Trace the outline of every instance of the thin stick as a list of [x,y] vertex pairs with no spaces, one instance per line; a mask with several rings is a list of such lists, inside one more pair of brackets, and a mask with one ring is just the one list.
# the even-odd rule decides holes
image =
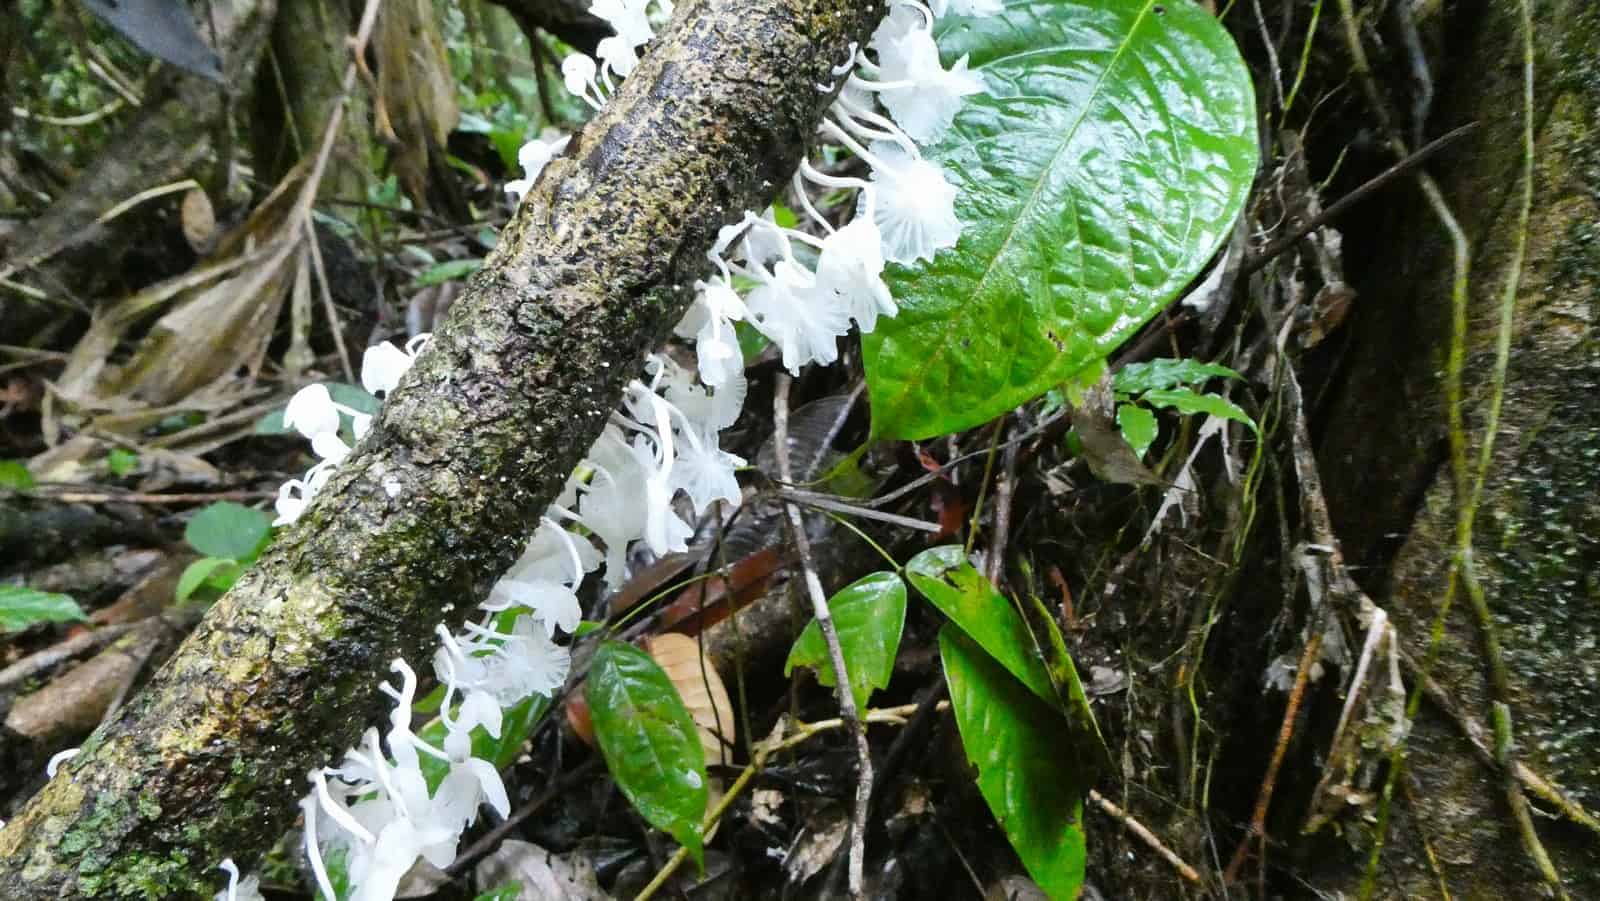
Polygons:
[[117,204],[99,216],[95,221],[94,225],[102,225],[118,217],[135,207],[147,201],[180,191],[200,188],[199,183],[191,178],[147,189],[136,194]]
[[54,492],[36,489],[34,494],[64,503],[84,503],[177,504],[200,503],[224,500],[258,500],[274,496],[276,492],[263,490],[244,490],[192,493],[97,492],[69,491]]
[[1324,632],[1319,628],[1308,641],[1298,663],[1295,682],[1291,691],[1272,756],[1259,793],[1246,836],[1240,843],[1224,874],[1224,883],[1234,882],[1248,857],[1252,843],[1260,842],[1263,867],[1265,862],[1265,823],[1278,774],[1287,751],[1309,679],[1309,673],[1318,657]]
[[1004,570],[1004,561],[1011,525],[1012,504],[1018,465],[1019,445],[1010,442],[1004,451],[1001,472],[996,484],[992,543],[986,567],[989,581],[998,589]]
[[1118,820],[1132,833],[1163,858],[1187,881],[1198,885],[1202,880],[1198,871],[1165,845],[1158,837],[1138,820],[1094,789],[1089,792],[1089,798],[1107,814]]
[[1303,225],[1287,235],[1272,242],[1246,259],[1241,266],[1240,275],[1248,275],[1254,273],[1298,242],[1340,216],[1348,209],[1390,182],[1406,174],[1477,128],[1479,123],[1471,122],[1450,131],[1397,162],[1384,171],[1343,196]]
[[305,220],[306,239],[329,325],[347,382],[356,384],[357,380],[343,336],[334,300],[331,291],[312,219],[308,216]]
[[[811,599],[815,618],[828,648],[830,662],[835,678],[838,703],[855,744],[857,753],[857,782],[851,820],[848,890],[853,899],[864,899],[864,858],[865,831],[872,786],[872,765],[869,745],[855,705],[846,663],[824,591],[814,565],[812,551],[799,506],[787,501],[784,505],[788,527],[799,558],[806,587]],[[787,373],[780,373],[777,378],[774,402],[774,437],[778,475],[784,483],[793,484],[788,442],[788,404],[791,381]]]
[[75,635],[47,648],[42,649],[22,659],[0,671],[0,690],[11,688],[76,656],[98,648],[118,638],[137,627],[138,623],[119,623],[107,625]]
[[10,110],[15,117],[40,122],[44,124],[65,127],[78,127],[90,125],[120,110],[127,103],[122,97],[116,97],[94,111],[68,116],[57,116],[48,114],[31,112],[21,107],[13,106]]
[[780,488],[778,493],[781,498],[819,510],[883,522],[905,528],[937,534],[943,528],[935,523],[842,502],[829,495],[798,489]]

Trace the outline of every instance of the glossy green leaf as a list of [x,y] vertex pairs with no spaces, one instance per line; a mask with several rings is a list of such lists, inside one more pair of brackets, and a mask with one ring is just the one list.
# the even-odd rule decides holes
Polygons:
[[1140,397],[1141,401],[1154,407],[1172,407],[1186,414],[1203,413],[1240,422],[1257,431],[1257,426],[1244,410],[1221,396],[1210,394],[1200,394],[1186,388],[1147,391]]
[[966,225],[958,244],[926,262],[889,268],[885,277],[902,309],[863,340],[875,436],[916,439],[972,427],[1027,401],[1110,353],[1174,297],[1196,275],[1230,231],[1251,182],[1258,159],[1252,83],[1232,40],[1215,18],[1196,3],[1149,0],[1011,0],[999,15],[941,21],[937,40],[947,66],[965,54],[989,91],[967,97],[951,131],[923,152],[943,165],[959,193],[955,212]]
[[[851,692],[858,710],[865,710],[872,690],[886,687],[890,679],[905,620],[906,608],[906,587],[894,572],[879,572],[867,576],[840,590],[828,602],[851,684]],[[827,647],[817,621],[813,618],[795,642],[785,666],[786,677],[797,666],[808,666],[816,671],[820,683],[831,687],[837,684]]]
[[1182,385],[1193,385],[1202,383],[1213,377],[1242,378],[1237,372],[1225,366],[1191,359],[1162,358],[1143,362],[1131,363],[1119,370],[1113,377],[1112,388],[1115,393],[1124,396],[1131,396],[1145,391],[1170,388]]
[[184,569],[176,585],[174,595],[177,602],[181,603],[189,599],[203,585],[210,585],[223,592],[230,587],[242,571],[238,563],[232,559],[209,556],[192,562]]
[[77,602],[68,595],[50,592],[44,592],[21,586],[9,585],[0,585],[0,632],[17,631],[38,623],[51,622],[81,621],[86,619],[84,612]]
[[1097,781],[1099,774],[1112,770],[1113,760],[1096,721],[1063,636],[1049,608],[1037,595],[1030,593],[1016,599],[1015,606],[1029,634],[1035,656],[1042,662],[1054,691],[1057,709],[1067,718],[1071,740],[1059,753],[1060,759],[1069,760],[1090,784]]
[[1037,598],[1029,597],[1015,603],[1002,595],[968,562],[961,546],[945,546],[924,551],[907,563],[906,572],[913,585],[1007,672],[1070,723],[1069,740],[1056,751],[1060,758],[1073,760],[1076,767],[1092,775],[1110,764],[1108,753],[1063,639],[1049,612]]
[[702,818],[706,810],[708,794],[703,750],[693,721],[666,673],[649,655],[629,644],[606,640],[595,653],[584,695],[589,705],[596,738],[609,769],[624,794],[647,822],[671,834],[699,862],[703,862]]
[[1056,693],[1044,664],[1034,652],[1033,640],[1025,624],[1013,606],[967,561],[963,547],[953,545],[929,549],[920,553],[907,564],[906,573],[913,586],[1018,680],[1051,706],[1056,705]]
[[1033,880],[1053,899],[1072,899],[1078,896],[1085,876],[1086,851],[1081,808],[1093,781],[1089,775],[1075,769],[1071,759],[1061,753],[1073,740],[1065,723],[954,625],[947,625],[940,631],[940,649],[953,712],[967,757],[978,770],[977,782],[981,793]]
[[1117,409],[1116,419],[1122,435],[1137,457],[1142,460],[1146,452],[1158,435],[1159,428],[1155,415],[1148,410],[1131,404],[1120,404]]
[[35,480],[24,462],[17,460],[0,460],[0,489],[8,489],[16,491],[25,491],[31,489],[35,486]]
[[231,502],[216,502],[202,509],[187,524],[184,535],[186,543],[206,556],[252,562],[271,535],[271,519],[266,513]]
[[520,882],[513,881],[475,897],[473,901],[518,901],[522,893],[522,886]]

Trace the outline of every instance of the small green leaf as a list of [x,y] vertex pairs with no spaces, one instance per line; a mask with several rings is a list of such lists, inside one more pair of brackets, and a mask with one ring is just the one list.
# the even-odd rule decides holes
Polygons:
[[41,591],[14,585],[0,585],[0,632],[17,631],[38,623],[51,622],[81,621],[86,619],[84,612],[77,602],[68,595]]
[[470,258],[445,261],[434,265],[420,273],[413,282],[413,287],[425,287],[462,279],[479,270],[482,266],[484,261],[478,258]]
[[1210,394],[1199,394],[1187,388],[1146,391],[1140,398],[1142,402],[1157,407],[1172,407],[1186,414],[1203,413],[1243,423],[1253,431],[1258,431],[1256,424],[1241,408],[1221,396]]
[[[879,572],[867,576],[840,590],[828,602],[851,683],[851,691],[858,711],[865,710],[872,691],[888,686],[904,624],[906,609],[906,587],[894,572]],[[836,686],[836,679],[819,623],[813,618],[795,642],[785,666],[784,674],[788,676],[795,666],[809,666],[817,672],[819,682],[826,686]]]
[[265,513],[231,502],[216,502],[204,508],[191,519],[185,530],[185,539],[193,548],[210,557],[218,557],[242,562],[252,561],[271,535],[271,518]]
[[375,396],[360,386],[339,382],[328,382],[327,387],[331,397],[336,403],[346,406],[365,414],[375,414],[381,406],[381,401]]
[[285,412],[282,408],[268,413],[257,420],[254,426],[254,433],[258,435],[284,435],[294,432],[285,423]]
[[772,205],[773,219],[780,227],[793,229],[797,227],[798,221],[796,214],[782,203],[774,202]]
[[1077,899],[1085,877],[1086,851],[1081,809],[1093,776],[1073,769],[1071,758],[1063,753],[1073,741],[1065,722],[1019,683],[961,631],[948,623],[940,632],[941,657],[950,692],[951,706],[967,757],[978,770],[978,788],[1032,878],[1051,899]]
[[[324,862],[335,897],[334,901],[347,901],[351,896],[351,887],[348,869],[349,853],[345,847],[337,846],[324,853]],[[329,901],[317,893],[317,901]]]
[[32,489],[36,483],[33,476],[25,464],[18,460],[0,460],[0,489],[7,489],[15,491],[26,491]]
[[950,545],[922,551],[907,564],[906,573],[913,586],[1016,678],[1052,707],[1058,702],[1048,671],[1034,651],[1032,636],[1014,607],[968,562],[962,546]]
[[965,55],[988,90],[966,97],[950,131],[922,148],[925,157],[942,165],[958,193],[954,212],[965,226],[957,245],[915,265],[889,265],[884,277],[901,310],[862,339],[875,437],[919,439],[979,425],[1043,393],[1122,344],[1193,279],[1233,228],[1258,164],[1252,78],[1226,28],[1196,3],[1141,0],[1011,0],[992,16],[944,19],[936,27],[941,60],[948,66]]
[[1223,365],[1190,359],[1161,358],[1145,362],[1131,363],[1119,370],[1113,377],[1112,388],[1115,393],[1127,397],[1151,390],[1170,388],[1182,385],[1200,384],[1214,377],[1242,378],[1237,372]]
[[140,455],[124,448],[118,447],[110,450],[106,459],[108,471],[114,476],[120,478],[127,475],[137,467]]
[[521,896],[522,886],[520,882],[513,881],[477,896],[473,901],[517,901]]
[[1136,457],[1142,460],[1146,452],[1158,435],[1159,427],[1155,415],[1147,409],[1130,404],[1120,404],[1117,409],[1117,422],[1123,437],[1132,449]]
[[694,722],[666,673],[647,653],[623,642],[606,641],[596,650],[585,691],[598,744],[609,769],[624,794],[647,822],[670,833],[703,866],[702,818],[706,810],[708,795],[703,751]]
[[174,592],[175,600],[180,603],[186,601],[203,585],[209,585],[225,592],[237,578],[242,571],[238,563],[232,559],[208,556],[196,560],[187,566],[180,576]]

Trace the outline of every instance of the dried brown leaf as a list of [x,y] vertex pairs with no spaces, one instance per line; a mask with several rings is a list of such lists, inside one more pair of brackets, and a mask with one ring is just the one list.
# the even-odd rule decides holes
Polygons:
[[678,692],[698,729],[707,764],[729,763],[737,736],[731,700],[719,675],[709,659],[704,657],[697,642],[688,636],[678,633],[664,633],[646,639],[646,650],[664,670]]

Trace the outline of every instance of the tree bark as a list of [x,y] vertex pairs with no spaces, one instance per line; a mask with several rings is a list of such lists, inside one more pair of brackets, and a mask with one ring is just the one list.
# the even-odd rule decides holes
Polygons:
[[227,856],[246,866],[288,826],[307,771],[334,758],[389,704],[375,688],[395,656],[422,661],[439,619],[457,620],[511,562],[641,364],[685,310],[717,228],[765,202],[792,171],[831,95],[818,90],[882,10],[866,0],[701,0],[686,4],[620,91],[550,167],[502,235],[496,251],[377,419],[374,428],[312,506],[214,608],[171,661],[0,834],[0,898],[185,897],[217,885],[214,867]]
[[[1535,191],[1497,442],[1476,523],[1473,551],[1507,663],[1517,758],[1592,812],[1600,807],[1600,708],[1596,707],[1594,674],[1600,669],[1600,545],[1600,484],[1593,467],[1600,452],[1600,409],[1593,394],[1600,377],[1600,253],[1594,240],[1600,194],[1600,12],[1587,0],[1535,0]],[[1335,525],[1373,599],[1391,613],[1414,659],[1424,659],[1455,551],[1455,495],[1443,374],[1451,338],[1451,250],[1436,220],[1419,198],[1376,245],[1392,249],[1372,262],[1353,323],[1349,378],[1332,407],[1320,453]],[[1465,427],[1469,461],[1477,462],[1489,402],[1499,307],[1509,274],[1521,190],[1522,52],[1518,2],[1477,4],[1458,11],[1473,24],[1448,31],[1463,44],[1448,49],[1455,65],[1442,87],[1436,134],[1469,120],[1481,125],[1468,146],[1432,168],[1473,246],[1465,359]],[[1501,775],[1436,705],[1425,704],[1407,745],[1409,790],[1397,789],[1381,862],[1378,897],[1435,897],[1444,886],[1456,897],[1536,897],[1540,884],[1509,813]],[[1432,670],[1460,713],[1488,727],[1492,705],[1480,629],[1459,587]],[[1600,894],[1600,837],[1562,815],[1534,816],[1536,829],[1573,898]],[[1307,877],[1328,892],[1353,891],[1365,868],[1368,850],[1329,857],[1323,844]],[[1533,796],[1534,807],[1554,813],[1551,806]]]

